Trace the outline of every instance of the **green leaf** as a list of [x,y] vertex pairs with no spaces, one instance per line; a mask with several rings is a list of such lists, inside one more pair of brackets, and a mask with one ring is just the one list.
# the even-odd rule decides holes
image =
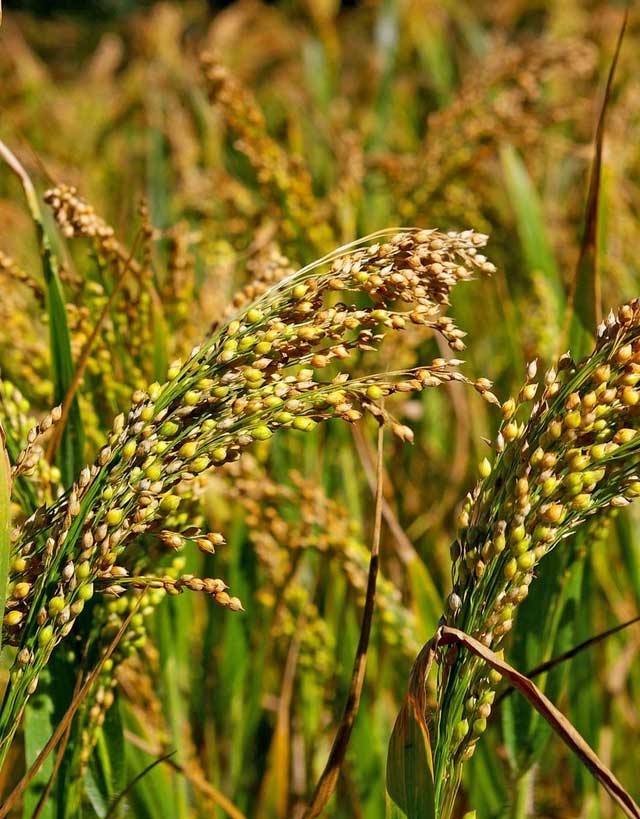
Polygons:
[[[64,298],[56,261],[46,229],[35,188],[28,174],[20,162],[4,143],[0,140],[0,156],[20,180],[36,231],[46,289],[46,298],[50,332],[50,345],[52,372],[54,387],[54,403],[62,404],[73,380],[74,368],[71,352],[71,343]],[[77,395],[71,403],[58,454],[58,460],[64,485],[69,487],[84,464],[84,435]]]
[[96,803],[109,805],[125,786],[126,781],[124,736],[119,701],[116,696],[113,706],[107,710],[104,724],[91,759],[91,783],[99,798]]
[[[32,765],[50,738],[53,732],[53,725],[54,703],[50,695],[50,675],[48,670],[41,674],[41,684],[30,700],[25,710],[24,730],[25,752],[25,761],[27,769]],[[23,816],[27,819],[33,815],[43,792],[52,774],[54,766],[54,755],[50,754],[31,781],[25,793],[23,807]],[[54,819],[54,802],[50,798],[40,813],[40,819]]]
[[411,598],[414,602],[413,609],[415,613],[418,627],[417,639],[421,640],[435,631],[442,611],[442,598],[427,567],[418,554],[414,554],[406,565],[407,578],[411,589]]
[[619,56],[627,24],[628,10],[624,16],[607,80],[594,138],[594,153],[591,166],[584,221],[584,229],[577,266],[571,285],[570,302],[573,309],[570,314],[569,333],[569,344],[576,360],[587,352],[590,346],[593,331],[602,311],[602,302],[599,265],[600,205],[604,139],[607,113],[610,101]]
[[423,714],[418,712],[414,699],[408,694],[396,720],[390,742],[387,761],[386,784],[388,799],[387,817],[413,819],[435,819],[435,791],[433,777],[433,765],[429,733]]
[[505,184],[510,201],[515,213],[517,230],[525,259],[530,273],[543,273],[554,299],[554,317],[559,326],[563,314],[565,299],[562,284],[545,224],[541,201],[522,159],[511,145],[505,145],[499,150]]
[[[50,344],[55,404],[62,404],[72,382],[74,373],[74,366],[71,354],[71,343],[62,288],[48,243],[43,238],[43,265],[47,287],[47,303],[50,331]],[[58,464],[60,468],[64,485],[69,487],[84,464],[84,434],[77,395],[71,403],[67,422],[61,440],[58,455]]]
[[[510,657],[516,667],[531,668],[570,648],[573,643],[575,613],[579,598],[583,563],[575,555],[574,550],[556,550],[546,557],[540,568],[540,576],[531,593],[521,606],[518,616],[518,627],[515,631]],[[552,731],[541,715],[530,707],[527,701],[519,697],[511,697],[503,706],[505,741],[511,764],[517,776],[522,776],[539,760]],[[543,675],[537,682],[539,689],[552,699],[557,699],[567,672],[566,666],[559,666],[548,674]],[[581,543],[585,537],[584,533],[578,536]]]

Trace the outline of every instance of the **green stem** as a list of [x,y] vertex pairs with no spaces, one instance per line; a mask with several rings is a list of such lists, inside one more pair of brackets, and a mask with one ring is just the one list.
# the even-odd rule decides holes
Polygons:
[[511,815],[511,819],[525,819],[533,815],[530,811],[533,793],[534,777],[534,769],[530,768],[527,772],[518,778],[515,783],[514,792],[514,797]]

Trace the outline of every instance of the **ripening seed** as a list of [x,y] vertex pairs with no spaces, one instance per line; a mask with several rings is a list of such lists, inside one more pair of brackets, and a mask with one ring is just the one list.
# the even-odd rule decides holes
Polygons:
[[513,398],[510,398],[501,405],[501,409],[502,415],[505,420],[509,420],[515,412],[516,405]]
[[6,626],[10,627],[14,627],[20,623],[23,620],[24,614],[23,612],[16,610],[12,610],[7,613],[4,617],[3,621]]
[[109,509],[106,516],[106,520],[109,525],[115,526],[121,523],[124,517],[124,509],[115,507],[110,509]]
[[514,555],[518,556],[524,554],[529,548],[531,544],[531,539],[528,535],[521,540],[512,545],[511,549]]
[[480,718],[473,721],[472,732],[473,736],[477,737],[486,731],[487,725],[487,720],[484,718]]
[[477,712],[478,717],[486,719],[490,716],[492,709],[490,703],[483,703],[478,707]]
[[312,419],[306,416],[299,416],[294,418],[292,425],[293,428],[300,431],[310,431],[316,426],[316,422]]
[[517,543],[522,540],[525,536],[526,531],[523,524],[520,524],[511,530],[509,537],[509,541],[512,545]]
[[[497,686],[502,679],[502,675],[496,669],[491,669],[488,675],[489,680],[492,686]],[[495,698],[495,692],[493,692],[493,693]]]
[[454,741],[459,743],[464,739],[467,734],[469,730],[469,725],[468,720],[462,718],[456,725],[453,732],[454,736]]
[[581,454],[574,454],[569,458],[568,463],[570,469],[575,472],[580,471],[584,469],[589,465],[590,461],[589,456]]
[[171,494],[166,494],[162,499],[160,503],[160,510],[164,513],[171,513],[176,511],[180,504],[181,499],[177,495]]
[[490,476],[492,470],[492,466],[490,461],[485,457],[479,464],[478,470],[481,478],[486,479]]
[[581,416],[580,412],[575,410],[566,414],[563,422],[566,428],[571,429],[578,429],[581,424]]
[[572,500],[570,505],[572,509],[579,511],[584,511],[589,507],[591,498],[590,494],[586,493],[582,493],[576,495]]
[[155,481],[159,480],[162,474],[162,468],[161,463],[156,462],[149,464],[144,471],[145,476],[151,481]]
[[38,633],[38,643],[43,647],[48,645],[52,641],[54,633],[53,628],[50,624],[41,628]]
[[518,568],[517,562],[515,558],[511,558],[505,565],[503,572],[505,579],[508,581],[512,580],[515,576]]
[[71,614],[75,617],[79,616],[84,609],[85,603],[83,599],[78,599],[71,604],[70,609]]
[[89,600],[93,597],[94,591],[94,587],[93,583],[91,583],[80,586],[78,593],[79,599],[85,602]]
[[543,514],[544,519],[551,523],[560,523],[564,516],[564,508],[562,504],[556,503],[552,503],[546,509]]
[[633,356],[633,349],[631,344],[626,344],[618,349],[616,353],[616,361],[621,364],[628,362]]
[[11,596],[16,599],[24,599],[28,594],[31,588],[31,584],[27,582],[20,582],[15,585]]
[[263,380],[263,375],[261,371],[253,367],[246,367],[243,371],[243,376],[247,382],[258,382]]
[[266,440],[270,438],[273,434],[271,430],[267,425],[261,425],[250,431],[251,436],[256,440]]
[[205,456],[201,456],[194,459],[189,465],[189,469],[194,472],[199,473],[203,471],[208,468],[209,464],[209,459]]
[[52,598],[49,602],[47,607],[49,615],[53,617],[61,613],[65,607],[66,603],[64,597],[57,596]]
[[123,456],[127,461],[134,456],[137,448],[137,443],[134,439],[129,439],[125,444],[123,448]]
[[526,570],[532,568],[535,563],[535,555],[530,552],[525,552],[518,557],[517,562],[517,567],[521,570]]
[[91,571],[91,566],[90,561],[86,560],[76,566],[75,573],[78,580],[82,580],[86,579],[89,575]]
[[627,428],[622,428],[617,431],[613,439],[615,443],[620,444],[626,444],[633,440],[637,432],[633,429]]
[[190,459],[195,456],[197,449],[197,443],[194,441],[188,441],[183,444],[179,450],[179,456],[186,459]]
[[518,435],[518,424],[514,422],[508,422],[502,430],[502,434],[507,441],[513,441]]
[[255,346],[257,339],[255,335],[249,335],[244,337],[239,341],[238,345],[238,349],[242,352],[246,352]]

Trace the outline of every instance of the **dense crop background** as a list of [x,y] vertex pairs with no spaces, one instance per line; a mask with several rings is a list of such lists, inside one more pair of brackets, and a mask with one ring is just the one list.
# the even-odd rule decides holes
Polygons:
[[[577,361],[592,351],[597,321],[639,295],[640,131],[640,20],[632,8],[607,102],[599,181],[593,183],[596,129],[625,8],[616,2],[370,0],[342,6],[331,0],[247,3],[140,3],[8,4],[0,28],[0,139],[6,148],[0,168],[0,415],[11,463],[33,442],[12,489],[12,526],[21,526],[39,504],[50,508],[108,445],[116,450],[117,416],[156,398],[168,375],[179,383],[191,350],[288,274],[369,233],[402,226],[462,233],[462,271],[446,312],[466,334],[418,320],[396,333],[382,297],[374,319],[391,330],[380,345],[368,313],[371,284],[357,279],[351,299],[369,336],[347,356],[310,362],[333,378],[341,372],[362,385],[352,407],[311,430],[318,415],[276,421],[292,431],[260,426],[239,461],[218,453],[192,475],[163,506],[163,525],[136,538],[121,565],[129,574],[99,577],[71,617],[76,625],[51,653],[23,713],[10,699],[20,662],[23,565],[14,545],[0,674],[5,700],[0,715],[0,792],[6,800],[40,752],[123,623],[122,640],[92,682],[58,744],[5,815],[32,817],[302,817],[326,762],[348,693],[364,605],[376,503],[376,408],[392,416],[385,434],[380,570],[362,701],[327,816],[384,818],[387,748],[414,661],[470,572],[482,578],[475,553],[462,571],[454,540],[474,546],[465,496],[487,472],[514,408],[498,406],[544,375],[568,347]],[[637,511],[608,472],[614,505],[588,520],[541,562],[504,645],[505,658],[522,673],[639,614],[640,574]],[[476,809],[478,817],[614,817],[618,808],[527,702],[516,694],[494,702],[468,763],[451,817]],[[640,626],[635,624],[578,653],[536,680],[638,801],[640,755]],[[581,374],[607,364],[632,392],[637,379],[637,307],[629,334],[629,358],[602,340],[597,359],[563,377],[585,406]],[[365,379],[389,371],[401,372],[408,392]],[[46,517],[14,540],[22,548],[52,524]],[[621,402],[629,413],[615,431],[638,426],[629,392]],[[624,435],[626,478],[632,479],[637,453]],[[340,288],[321,282],[329,307],[342,304]],[[16,157],[36,189],[26,201]],[[229,590],[198,587],[198,578],[223,579]],[[433,674],[426,695],[433,708],[442,687]],[[164,579],[142,593],[130,577]],[[109,490],[117,495],[132,477],[124,470]],[[33,652],[48,652],[48,633],[35,639]],[[124,503],[104,511],[115,528]],[[420,390],[407,371],[422,367]],[[577,456],[558,443],[558,459]],[[465,359],[448,370],[438,359]],[[62,403],[63,422],[47,413]],[[244,370],[249,389],[262,382]]]

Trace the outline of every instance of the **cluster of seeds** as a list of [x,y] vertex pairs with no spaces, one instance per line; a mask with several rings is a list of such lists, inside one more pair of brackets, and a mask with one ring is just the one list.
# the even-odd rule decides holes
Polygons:
[[[98,264],[104,276],[106,266],[110,265],[118,276],[124,276],[123,287],[126,298],[120,299],[118,310],[111,312],[104,324],[104,329],[90,362],[90,369],[100,367],[111,392],[118,388],[108,368],[112,363],[110,353],[117,337],[127,339],[129,366],[137,370],[129,383],[146,383],[149,379],[140,375],[139,368],[150,358],[144,354],[153,344],[152,290],[151,246],[155,235],[149,220],[148,208],[144,202],[140,205],[142,262],[138,261],[117,238],[113,228],[78,193],[76,187],[60,184],[45,192],[44,198],[51,208],[55,219],[65,238],[82,238],[91,240],[96,248]],[[81,346],[93,329],[101,308],[107,301],[104,288],[100,282],[88,282],[83,290],[83,306],[67,305],[71,326],[77,325],[76,346]],[[152,374],[152,368],[148,366],[146,375]],[[175,228],[171,235],[179,233],[179,228]],[[173,254],[170,262],[176,262]]]
[[269,287],[294,274],[295,270],[287,257],[282,254],[276,246],[270,244],[247,264],[248,281],[243,288],[236,293],[225,309],[224,316],[229,317],[243,307],[254,301],[265,293]]
[[275,615],[272,630],[272,634],[277,643],[281,641],[286,651],[294,638],[298,643],[298,664],[302,670],[311,672],[306,683],[320,688],[330,680],[335,670],[335,635],[316,605],[310,598],[310,592],[302,585],[293,581],[284,586],[279,607],[271,592],[264,590],[258,593],[258,599],[266,608],[274,611]]
[[[42,455],[41,438],[56,424],[60,417],[60,409],[56,408],[48,413],[39,423],[31,416],[31,405],[17,387],[8,380],[0,381],[0,407],[3,425],[8,439],[12,443],[16,453],[13,459],[13,478],[28,477],[31,489],[38,500],[42,503],[50,501],[58,489],[61,477],[59,469],[54,465],[50,465]],[[28,506],[27,502],[19,504],[21,509]],[[17,493],[20,484],[15,483]]]
[[167,274],[162,284],[161,295],[163,305],[169,306],[180,320],[188,319],[194,301],[194,288],[196,279],[194,267],[194,260],[191,252],[191,246],[194,239],[189,224],[183,221],[173,226],[167,233],[169,255],[167,269]]
[[93,207],[78,195],[77,187],[64,184],[60,184],[44,192],[44,201],[51,207],[55,219],[65,237],[70,238],[78,237],[89,238],[95,241],[105,257],[109,258],[117,255],[122,249],[115,237],[113,228],[105,222],[103,218],[98,215]]
[[16,287],[3,287],[0,302],[0,320],[3,331],[0,335],[0,359],[2,363],[2,379],[21,385],[31,384],[30,395],[31,400],[41,400],[45,406],[51,406],[52,386],[50,376],[50,354],[45,330],[39,316],[35,315],[30,295]]
[[20,451],[16,458],[12,471],[12,477],[15,478],[20,475],[28,475],[33,474],[42,458],[42,449],[40,445],[42,439],[53,426],[59,422],[62,414],[62,407],[55,407],[51,412],[44,416],[44,418],[29,430],[26,437],[26,445],[24,449]]
[[[266,571],[268,586],[262,595],[263,601],[273,600],[273,591],[290,583],[295,586],[294,574],[303,550],[311,549],[322,553],[339,564],[356,595],[360,606],[364,604],[367,586],[370,552],[358,537],[357,529],[344,508],[335,500],[328,497],[323,489],[312,478],[306,479],[296,472],[289,474],[290,484],[277,483],[270,479],[266,470],[247,454],[224,471],[230,476],[225,483],[226,494],[245,509],[249,536]],[[419,649],[414,615],[402,604],[401,596],[396,586],[383,576],[377,576],[376,605],[379,611],[383,637],[387,645],[396,646],[410,657],[414,657]]]
[[[72,630],[74,622],[94,593],[94,584],[118,565],[118,559],[130,543],[176,511],[181,501],[180,486],[208,469],[236,460],[251,443],[268,439],[279,428],[310,431],[320,421],[338,418],[354,423],[367,411],[388,424],[399,437],[410,438],[410,430],[394,421],[375,401],[395,393],[418,390],[450,380],[466,380],[451,367],[460,362],[439,360],[426,368],[353,379],[341,371],[330,380],[317,380],[316,371],[348,358],[353,350],[374,350],[387,331],[403,328],[408,321],[440,331],[456,351],[462,347],[461,333],[440,311],[455,283],[471,278],[473,271],[489,272],[494,268],[478,251],[487,238],[471,232],[444,234],[434,231],[407,231],[393,235],[385,232],[375,244],[355,243],[277,283],[197,348],[184,363],[176,362],[169,367],[168,382],[134,392],[132,410],[116,417],[108,441],[91,467],[84,468],[70,490],[52,506],[37,509],[14,533],[7,613],[3,625],[7,642],[20,647],[0,721],[0,730],[16,723],[16,711],[37,686],[38,675],[54,646]],[[368,294],[374,306],[363,307],[335,299],[353,292]],[[67,200],[58,195],[51,200],[59,214],[76,212],[77,202],[66,211]],[[88,212],[73,230],[99,231]],[[491,401],[490,384],[481,378],[473,386]],[[11,731],[2,732],[9,742]],[[396,309],[407,302],[408,310]]]
[[40,284],[36,281],[19,266],[12,257],[0,250],[0,278],[6,278],[14,282],[20,282],[30,289],[37,303],[42,306],[44,303],[44,293]]
[[[512,629],[517,607],[527,597],[537,563],[551,550],[587,523],[605,531],[608,516],[640,495],[640,302],[635,300],[610,316],[599,328],[594,352],[577,366],[566,354],[537,381],[535,363],[529,366],[526,381],[517,398],[502,405],[503,422],[495,442],[495,462],[485,459],[480,465],[481,480],[461,508],[459,537],[452,546],[453,590],[448,600],[448,621],[498,651],[504,636]],[[436,763],[450,789],[455,787],[459,765],[473,754],[478,738],[485,729],[499,674],[486,668],[482,662],[452,648],[443,657]],[[519,420],[525,404],[533,404],[527,418]]]
[[302,160],[288,152],[268,134],[265,118],[251,92],[240,84],[230,71],[211,54],[206,53],[200,58],[209,98],[221,111],[225,122],[236,137],[235,147],[246,155],[256,174],[257,181],[265,192],[265,200],[274,203],[282,218],[282,227],[287,235],[292,235],[302,228],[318,246],[326,245],[332,238],[325,220],[319,212],[318,203],[313,192],[311,177]]
[[[460,213],[477,225],[483,225],[483,202],[477,199],[476,188],[470,181],[475,173],[486,173],[485,162],[488,153],[494,154],[500,144],[514,144],[524,150],[531,150],[538,140],[542,123],[575,116],[581,103],[575,95],[575,85],[590,78],[597,63],[597,54],[592,45],[582,40],[559,40],[536,38],[532,43],[495,43],[490,57],[470,67],[453,104],[435,111],[429,116],[423,147],[413,156],[385,154],[375,158],[382,170],[392,176],[404,201],[405,218],[413,217],[433,205],[451,213]],[[544,95],[544,86],[555,80],[556,97],[552,102]]]

